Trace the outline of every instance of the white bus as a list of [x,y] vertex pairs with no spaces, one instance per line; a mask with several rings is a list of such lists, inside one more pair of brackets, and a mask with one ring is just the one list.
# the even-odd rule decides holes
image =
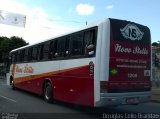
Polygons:
[[151,93],[151,40],[150,31],[148,27],[129,21],[109,18],[80,30],[43,41],[35,44],[22,47],[11,51],[10,56],[11,63],[10,68],[10,80],[12,87],[21,89],[44,96],[44,99],[48,102],[58,100],[69,103],[90,106],[96,107],[97,106],[102,106],[145,103],[150,101]]

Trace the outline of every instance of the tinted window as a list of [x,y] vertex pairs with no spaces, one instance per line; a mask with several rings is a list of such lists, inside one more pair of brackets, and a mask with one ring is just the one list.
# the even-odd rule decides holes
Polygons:
[[17,56],[18,54],[17,58],[17,62],[23,62],[24,60],[24,48],[23,50],[19,50]]
[[17,62],[18,52],[17,51],[14,53],[15,57],[14,62],[16,63]]
[[48,59],[49,49],[49,42],[47,42],[44,44],[43,55],[43,59],[47,60]]
[[28,61],[31,61],[32,59],[32,57],[33,47],[30,47],[28,53]]
[[71,48],[72,56],[74,56],[81,55],[82,53],[83,37],[82,33],[75,33],[77,34],[73,34],[71,37],[72,41],[72,50]]
[[55,58],[59,56],[59,54],[57,53],[59,53],[57,49],[57,45],[58,41],[56,40],[52,41],[51,40],[49,47],[49,59]]
[[25,53],[24,60],[25,62],[28,61],[28,49],[25,49]]
[[21,52],[20,50],[18,51],[17,52],[17,60],[16,58],[17,61],[15,62],[20,62],[20,58]]
[[39,59],[42,60],[43,58],[43,53],[44,45],[42,43],[40,46],[40,54]]
[[53,45],[54,49],[53,52],[54,50],[53,54],[54,58],[58,56],[57,45],[58,45],[58,41],[56,39],[54,42],[54,47]]
[[21,49],[20,60],[22,62],[24,62],[25,53],[25,49],[23,49],[22,51]]
[[65,57],[68,57],[69,56],[71,51],[70,50],[70,36],[68,36],[67,38],[66,36],[65,43],[65,51],[64,54],[65,52]]
[[37,60],[39,60],[41,55],[41,45],[38,45],[37,50],[38,50],[37,53]]
[[[75,58],[73,57],[79,58],[84,57],[84,54],[84,53],[88,54],[86,55],[85,56],[88,56],[89,52],[89,50],[95,51],[94,52],[95,55],[96,35],[97,37],[96,31],[98,31],[94,28],[90,29],[89,29],[81,31],[76,33],[70,34],[64,37],[54,39],[51,41],[44,42],[35,46],[29,46],[28,48],[22,49],[18,51],[14,52],[12,52],[12,62],[23,62],[41,60],[46,60],[56,58],[61,58],[59,59],[65,58],[65,59],[70,57]],[[93,45],[91,46],[95,46],[91,48],[93,49],[87,49],[87,47]]]
[[[95,47],[96,43],[95,45],[96,39],[96,30],[94,29],[90,29],[92,30],[85,31],[84,36],[84,54],[87,55],[88,55],[89,50],[90,51],[94,51],[95,53]],[[92,44],[93,47],[89,49],[88,50],[89,45],[90,47]]]
[[55,58],[58,57],[65,57],[69,56],[70,52],[70,37],[69,36],[65,38],[60,38],[56,40],[50,42],[49,49],[49,59]]
[[61,38],[59,39],[54,42],[55,52],[55,57],[64,57],[65,45],[65,39],[63,38]]
[[11,56],[12,56],[12,63],[15,63],[16,61],[16,53],[14,51]]
[[32,59],[33,60],[37,60],[39,58],[37,57],[38,51],[38,46],[34,46],[33,48]]
[[49,47],[49,51],[48,58],[51,59],[53,58],[53,55],[54,51],[53,53],[54,49],[54,45],[53,41],[51,41]]

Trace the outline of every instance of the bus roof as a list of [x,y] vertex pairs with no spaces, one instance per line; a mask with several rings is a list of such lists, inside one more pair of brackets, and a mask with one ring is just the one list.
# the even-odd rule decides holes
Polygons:
[[77,32],[83,30],[97,26],[109,19],[108,17],[108,19],[104,19],[97,22],[95,22],[84,27],[77,30],[76,30],[69,32],[59,35],[52,37],[46,39],[33,44],[24,46],[19,48],[17,48],[13,50],[10,51],[10,53],[24,48],[36,45],[50,40],[61,37],[67,35]]
[[[88,25],[82,28],[75,30],[71,32],[69,32],[59,35],[52,37],[46,39],[33,44],[24,46],[16,49],[12,50],[10,53],[24,48],[36,45],[50,40],[61,37],[67,35],[80,31],[90,28],[97,26],[98,26],[103,23],[109,21],[109,19],[114,19],[112,18],[106,18],[102,20],[100,20],[98,21]],[[121,21],[125,21],[127,20],[123,20]],[[129,22],[131,22],[130,20]]]

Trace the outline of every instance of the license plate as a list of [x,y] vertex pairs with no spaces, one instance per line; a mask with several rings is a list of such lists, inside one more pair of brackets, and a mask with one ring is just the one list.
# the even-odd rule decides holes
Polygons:
[[133,104],[138,103],[138,99],[135,97],[128,97],[130,98],[126,98],[126,103],[129,104]]

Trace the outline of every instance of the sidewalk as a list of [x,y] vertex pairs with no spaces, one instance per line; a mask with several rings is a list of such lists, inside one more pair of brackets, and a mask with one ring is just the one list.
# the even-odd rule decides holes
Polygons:
[[152,87],[152,95],[151,99],[152,101],[160,103],[160,87]]

